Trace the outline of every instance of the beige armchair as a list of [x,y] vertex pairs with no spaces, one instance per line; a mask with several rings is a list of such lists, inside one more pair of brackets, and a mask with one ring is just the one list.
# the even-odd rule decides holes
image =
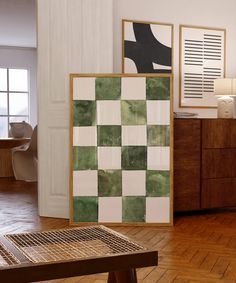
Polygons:
[[36,126],[33,131],[31,138],[31,140],[27,143],[23,145],[13,148],[12,149],[12,164],[14,175],[16,180],[35,181],[37,181],[37,165],[38,161],[37,154],[37,126]]

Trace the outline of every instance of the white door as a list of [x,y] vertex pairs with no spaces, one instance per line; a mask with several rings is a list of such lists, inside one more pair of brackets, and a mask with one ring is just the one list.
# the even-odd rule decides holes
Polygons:
[[38,183],[39,197],[39,212],[40,216],[67,218],[69,217],[69,111],[70,107],[69,82],[69,73],[95,73],[99,72],[104,73],[108,73],[112,72],[113,66],[113,37],[112,0],[38,0],[38,75],[37,79],[38,83],[38,137],[39,159],[39,179]]

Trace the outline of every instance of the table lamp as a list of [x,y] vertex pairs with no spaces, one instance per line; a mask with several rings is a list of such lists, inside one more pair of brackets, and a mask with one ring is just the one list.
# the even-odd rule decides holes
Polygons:
[[214,82],[214,94],[219,97],[218,98],[218,102],[217,117],[220,118],[233,118],[234,110],[234,99],[230,96],[236,95],[236,80],[231,78],[219,78],[221,79],[216,79]]

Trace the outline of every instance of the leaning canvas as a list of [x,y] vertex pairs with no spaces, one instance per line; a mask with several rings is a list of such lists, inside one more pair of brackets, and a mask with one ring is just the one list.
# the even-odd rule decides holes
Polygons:
[[125,73],[172,73],[172,65],[173,43],[173,25],[169,24],[150,22],[133,21],[129,20],[122,20],[122,33],[123,37],[122,44],[122,54],[123,52],[122,61],[122,71]]
[[180,25],[179,29],[180,45],[180,61],[179,66],[180,70],[179,83],[180,88],[179,95],[179,107],[192,108],[217,108],[217,98],[214,92],[214,80],[225,77],[226,35],[226,29],[194,26]]
[[83,75],[71,74],[71,184],[71,220],[72,224],[81,223],[104,223],[127,224],[131,223],[152,224],[170,224],[172,220],[172,121],[172,110],[171,75],[106,75]]

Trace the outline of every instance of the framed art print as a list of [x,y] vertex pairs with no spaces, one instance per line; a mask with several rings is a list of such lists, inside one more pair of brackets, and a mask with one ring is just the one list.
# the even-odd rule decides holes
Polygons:
[[172,65],[173,43],[173,24],[167,24],[151,22],[143,22],[139,21],[123,20],[122,23],[122,54],[122,73],[172,73]]
[[186,107],[215,108],[217,105],[217,99],[214,93],[214,80],[225,76],[225,45],[226,29],[216,29],[204,27],[186,26],[182,25],[180,28],[180,94],[179,107]]
[[141,224],[172,224],[172,217],[172,98],[172,77],[168,75],[117,75],[111,74],[89,75],[71,74],[71,136],[70,140],[71,166],[70,184],[71,192],[71,223],[76,224],[87,223],[128,224],[132,223]]

